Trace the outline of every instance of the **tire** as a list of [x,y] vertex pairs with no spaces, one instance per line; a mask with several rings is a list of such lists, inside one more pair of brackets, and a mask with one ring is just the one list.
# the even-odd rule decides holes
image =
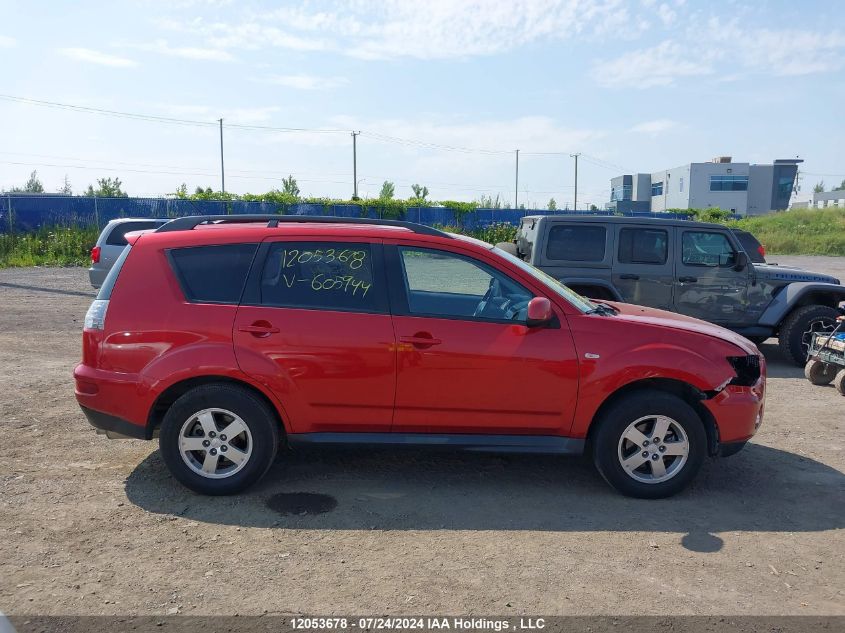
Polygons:
[[837,373],[833,380],[833,383],[839,394],[845,396],[845,369],[840,369]]
[[[235,385],[220,383],[200,386],[192,389],[177,399],[167,412],[162,423],[159,441],[161,454],[172,475],[187,488],[204,495],[227,495],[239,493],[258,481],[267,472],[275,457],[280,441],[280,426],[270,406],[246,388]],[[233,423],[239,424],[230,434],[237,432],[231,438],[222,432]],[[237,454],[237,459],[229,459]]]
[[[598,471],[615,490],[627,496],[648,499],[665,498],[680,492],[691,482],[700,468],[707,453],[707,435],[701,419],[692,407],[676,396],[656,390],[642,390],[624,396],[612,404],[601,415],[593,441],[593,458]],[[663,437],[655,438],[653,433],[658,423],[669,429]],[[655,469],[659,461],[666,473],[662,476]],[[663,455],[664,444],[675,455]],[[628,461],[628,467],[623,466],[623,460]],[[673,441],[665,442],[666,437],[671,437]],[[636,446],[630,437],[638,440]],[[649,456],[640,460],[645,452]],[[632,430],[640,432],[639,438]],[[642,444],[648,440],[648,447]]]
[[808,381],[814,385],[820,386],[830,384],[834,379],[837,373],[837,368],[814,358],[808,361],[804,368],[804,374]]
[[803,366],[806,362],[811,340],[811,333],[815,331],[832,331],[836,324],[836,318],[840,313],[834,308],[821,305],[810,305],[796,309],[785,318],[780,327],[779,336],[779,347],[786,358],[798,366]]
[[516,257],[519,257],[518,250],[516,244],[509,242],[500,242],[494,246]]

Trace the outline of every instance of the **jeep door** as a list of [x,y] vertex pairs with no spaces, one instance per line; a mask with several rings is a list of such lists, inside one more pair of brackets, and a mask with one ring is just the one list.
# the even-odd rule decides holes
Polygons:
[[525,320],[527,303],[538,292],[527,283],[497,267],[494,258],[485,260],[442,247],[429,247],[396,241],[396,245],[385,244],[394,327],[397,336],[398,354],[396,397],[393,431],[423,433],[566,434],[572,423],[578,387],[578,364],[573,341],[564,315],[560,312],[548,327],[527,327]]
[[723,325],[740,325],[749,321],[747,296],[750,271],[748,266],[736,271],[738,247],[730,239],[726,231],[703,228],[688,228],[681,226],[676,228],[676,242],[674,308],[676,312]]
[[673,262],[674,248],[672,239],[674,229],[670,226],[650,226],[646,225],[632,226],[618,226],[617,245],[613,262],[612,277],[613,283],[625,302],[668,310],[673,310],[674,267]]
[[337,238],[319,240],[293,237],[284,239],[273,238],[261,243],[234,324],[233,338],[237,360],[242,370],[268,387],[277,396],[293,432],[387,432],[391,427],[395,386],[396,356],[393,328],[388,308],[381,244]]

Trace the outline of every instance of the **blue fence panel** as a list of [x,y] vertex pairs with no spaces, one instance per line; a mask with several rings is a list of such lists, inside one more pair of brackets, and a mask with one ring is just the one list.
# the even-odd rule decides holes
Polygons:
[[[123,217],[163,218],[193,215],[258,214],[277,214],[281,213],[355,218],[360,217],[380,218],[382,212],[376,207],[363,208],[354,204],[329,205],[310,203],[287,205],[273,202],[198,200],[159,198],[93,198],[78,196],[18,195],[0,197],[0,232],[27,232],[50,226],[103,226],[112,219]],[[679,219],[689,219],[688,215],[676,213],[655,213],[639,211],[616,213],[600,210],[567,210],[477,209],[471,212],[457,214],[451,209],[443,207],[410,207],[403,213],[403,219],[423,224],[462,228],[468,230],[482,229],[494,224],[504,223],[517,226],[525,215],[566,215],[589,216],[621,215],[629,217],[655,217]]]

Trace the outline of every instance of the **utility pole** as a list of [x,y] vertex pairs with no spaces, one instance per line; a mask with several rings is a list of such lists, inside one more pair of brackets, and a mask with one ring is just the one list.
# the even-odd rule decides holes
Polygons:
[[358,191],[357,168],[357,137],[360,133],[360,131],[356,132],[352,130],[351,135],[353,139],[353,179],[354,185],[353,200],[359,200]]
[[519,175],[519,149],[516,149],[515,152],[516,161],[515,180],[515,199],[514,208],[519,209],[518,197]]
[[580,153],[574,153],[569,155],[575,159],[574,184],[574,197],[573,210],[577,210],[577,204],[578,182],[578,158],[580,155]]
[[220,148],[221,170],[221,192],[225,194],[225,186],[224,163],[223,138],[223,120],[221,117],[219,120],[220,142]]

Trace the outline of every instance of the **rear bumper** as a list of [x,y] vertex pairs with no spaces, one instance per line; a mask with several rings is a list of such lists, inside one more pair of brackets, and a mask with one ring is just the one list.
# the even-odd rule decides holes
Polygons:
[[83,412],[91,425],[96,429],[98,434],[104,434],[111,439],[139,439],[146,440],[146,429],[117,417],[80,405]]
[[[720,454],[732,454],[741,449],[741,445],[752,437],[762,424],[765,398],[765,381],[761,380],[752,387],[742,387],[729,385],[714,397],[703,402],[715,419],[719,434]],[[728,446],[722,449],[722,445],[734,445],[740,443],[740,447],[732,448]]]
[[102,285],[109,271],[107,269],[92,267],[88,269],[89,277],[90,282],[93,287],[99,289]]
[[147,424],[147,409],[144,399],[139,396],[137,378],[134,374],[121,374],[99,370],[80,363],[74,368],[75,396],[80,406],[91,424],[110,437],[117,436],[141,439],[152,439]]

